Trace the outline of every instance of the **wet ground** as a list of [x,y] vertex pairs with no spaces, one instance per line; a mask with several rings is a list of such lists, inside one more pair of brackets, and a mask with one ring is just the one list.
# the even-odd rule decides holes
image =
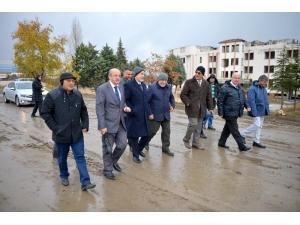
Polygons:
[[[300,120],[284,119],[278,116],[266,117],[260,141],[267,146],[266,150],[254,147],[248,152],[239,152],[235,140],[230,136],[227,142],[231,149],[220,148],[216,145],[225,122],[216,115],[214,120],[215,131],[205,130],[208,139],[200,139],[200,144],[206,150],[186,149],[182,141],[187,125],[187,118],[182,107],[179,103],[172,114],[171,131],[171,144],[170,149],[176,154],[172,157],[161,153],[160,132],[155,136],[150,144],[150,150],[145,152],[147,158],[141,158],[142,163],[138,164],[133,162],[131,153],[128,146],[118,164],[124,169],[121,173],[114,171],[117,179],[114,181],[106,179],[102,173],[103,168],[100,133],[97,129],[97,120],[95,112],[95,97],[87,94],[85,98],[90,118],[90,130],[85,136],[85,150],[91,181],[97,185],[95,189],[84,192],[80,189],[79,177],[75,162],[71,153],[68,160],[70,176],[70,185],[66,187],[60,184],[58,165],[52,161],[52,147],[51,132],[40,117],[30,118],[33,106],[17,107],[12,103],[7,104],[0,98],[0,212],[65,212],[69,211],[118,212],[243,212],[300,212]],[[238,120],[240,131],[250,125],[252,120],[245,116]],[[252,146],[252,137],[246,137],[247,145]]]

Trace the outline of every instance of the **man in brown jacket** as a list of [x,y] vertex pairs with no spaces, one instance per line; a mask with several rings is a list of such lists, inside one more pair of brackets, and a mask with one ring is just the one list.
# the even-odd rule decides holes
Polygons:
[[189,149],[191,149],[190,142],[191,136],[193,135],[192,143],[192,147],[198,149],[204,150],[204,147],[199,147],[200,137],[200,133],[201,131],[203,118],[206,116],[206,109],[207,107],[212,115],[213,111],[213,102],[210,87],[207,81],[203,77],[205,73],[205,67],[200,66],[196,69],[194,77],[186,81],[181,92],[180,97],[182,101],[185,105],[185,111],[188,117],[189,122],[186,133],[183,139],[184,145]]

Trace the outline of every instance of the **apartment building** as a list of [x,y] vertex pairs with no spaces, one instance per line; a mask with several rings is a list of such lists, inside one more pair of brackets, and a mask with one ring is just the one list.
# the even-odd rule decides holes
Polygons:
[[232,74],[235,72],[239,72],[242,76],[242,83],[249,83],[249,79],[258,79],[259,76],[265,74],[271,79],[275,69],[274,67],[277,63],[277,59],[284,46],[287,48],[289,57],[292,63],[295,55],[297,55],[300,48],[300,44],[294,39],[270,40],[266,42],[257,41],[248,42],[239,38],[220,41],[218,47],[206,46],[196,46],[192,45],[169,50],[165,53],[167,57],[170,54],[178,55],[183,61],[187,75],[187,79],[193,77],[195,70],[198,66],[203,66],[206,70],[206,75],[213,73],[217,76],[218,80],[222,83],[231,78]]

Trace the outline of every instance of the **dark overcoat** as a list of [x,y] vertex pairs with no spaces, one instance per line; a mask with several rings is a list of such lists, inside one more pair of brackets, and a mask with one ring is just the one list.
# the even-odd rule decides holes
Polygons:
[[133,77],[133,79],[125,83],[124,86],[125,102],[127,106],[131,108],[131,112],[127,114],[126,120],[127,134],[128,137],[142,137],[151,135],[151,130],[149,121],[150,111],[148,103],[147,93],[147,89],[146,85],[142,82],[143,92],[139,85]]
[[38,74],[34,80],[33,79],[32,86],[32,101],[34,102],[39,101],[43,101],[42,91],[42,87],[43,88],[40,80],[38,79],[39,75]]
[[196,118],[201,117],[199,118],[204,118],[206,115],[206,109],[211,110],[213,110],[213,103],[211,95],[211,90],[209,84],[206,80],[202,79],[202,83],[200,87],[195,77],[195,75],[193,78],[186,80],[181,92],[180,96],[181,100],[185,105],[185,112],[188,117]]

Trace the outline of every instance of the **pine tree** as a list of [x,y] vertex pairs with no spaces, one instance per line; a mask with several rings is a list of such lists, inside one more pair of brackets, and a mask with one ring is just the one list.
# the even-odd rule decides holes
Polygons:
[[76,48],[75,57],[73,57],[73,68],[80,76],[79,83],[84,87],[94,88],[96,90],[99,85],[105,82],[105,76],[103,76],[102,68],[103,64],[103,60],[99,55],[99,51],[95,50],[95,46],[94,46],[90,43],[87,45],[85,45],[82,43]]
[[117,68],[118,66],[117,56],[115,55],[113,49],[106,44],[102,49],[100,53],[100,57],[101,56],[103,60],[102,69],[102,76],[104,76],[107,81],[108,79],[108,74],[109,70],[113,68]]
[[121,40],[121,39],[120,37],[118,44],[118,46],[116,54],[117,58],[117,62],[118,66],[117,67],[121,72],[124,71],[125,68],[129,66],[128,65],[126,54],[125,48],[123,48],[123,44]]
[[285,92],[289,91],[290,81],[291,81],[290,70],[288,69],[289,61],[286,46],[284,46],[277,59],[277,64],[275,67],[275,72],[273,75],[273,80],[272,78],[273,83],[270,87],[271,90],[276,90],[281,91],[281,109],[283,108],[283,104],[284,98],[283,100],[284,94]]
[[291,93],[295,92],[294,93],[294,110],[296,110],[296,106],[297,92],[300,88],[300,49],[297,49],[293,51],[297,53],[294,57],[294,63],[293,63],[289,66],[291,77],[292,78],[291,81],[290,85]]
[[136,67],[140,67],[145,69],[145,66],[142,61],[138,58],[137,58],[132,61],[130,61],[129,66],[132,70]]

